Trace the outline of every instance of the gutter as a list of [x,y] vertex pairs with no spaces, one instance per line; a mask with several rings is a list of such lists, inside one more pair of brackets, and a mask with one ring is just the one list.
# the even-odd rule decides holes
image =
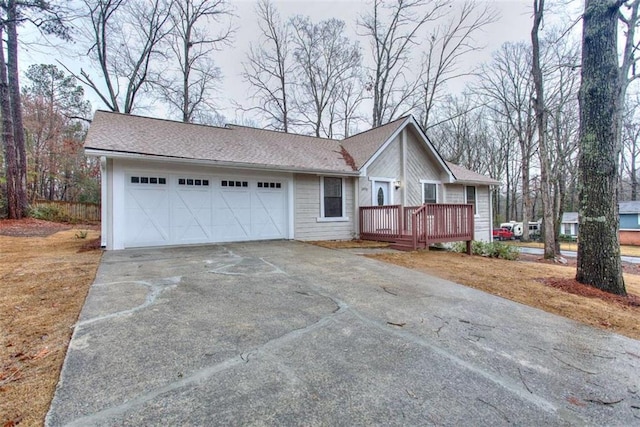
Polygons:
[[188,164],[193,164],[207,166],[214,166],[224,168],[242,169],[281,172],[312,174],[331,176],[359,176],[362,174],[358,171],[342,171],[319,169],[310,169],[273,165],[267,165],[248,163],[185,158],[179,157],[134,153],[106,150],[91,148],[84,148],[85,155],[98,157],[102,156],[111,158],[137,160],[144,160],[158,162],[164,162],[168,160],[179,163]]

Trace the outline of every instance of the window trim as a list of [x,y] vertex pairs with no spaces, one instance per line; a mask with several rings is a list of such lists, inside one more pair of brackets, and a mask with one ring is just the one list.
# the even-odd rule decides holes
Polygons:
[[[349,221],[349,217],[345,216],[346,210],[346,178],[338,176],[319,176],[319,181],[320,211],[320,215],[316,219],[317,222],[344,222]],[[341,188],[342,210],[342,217],[325,217],[324,200],[324,179],[328,177],[331,178],[337,178],[341,179]]]
[[468,197],[467,188],[472,187],[474,188],[474,195],[475,199],[473,204],[474,208],[474,217],[479,217],[478,208],[478,189],[476,185],[465,185],[464,188],[464,194],[465,204],[470,204],[468,201]]
[[425,191],[424,184],[433,184],[435,185],[436,195],[436,204],[441,202],[440,190],[439,190],[442,183],[441,181],[433,180],[428,180],[422,179],[418,182],[420,182],[421,194],[421,204],[425,204]]

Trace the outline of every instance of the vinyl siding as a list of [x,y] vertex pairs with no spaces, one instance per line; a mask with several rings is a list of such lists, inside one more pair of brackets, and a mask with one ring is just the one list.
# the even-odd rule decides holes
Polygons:
[[[388,178],[396,180],[401,179],[401,161],[400,138],[398,135],[372,163],[367,169],[367,177],[360,178],[359,203],[360,206],[371,206],[372,196],[372,182],[368,177]],[[393,193],[393,199],[395,204],[401,203],[402,199],[401,189],[392,188]]]
[[[422,204],[422,185],[419,180],[438,181],[442,181],[441,172],[442,168],[434,157],[427,151],[427,147],[419,140],[414,133],[405,129],[406,134],[407,152],[406,160],[407,166],[404,182],[407,193],[407,206],[414,206]],[[437,190],[439,204],[445,202],[443,188],[443,184],[439,184]]]
[[313,240],[348,240],[355,237],[355,225],[353,191],[353,178],[345,178],[344,194],[345,198],[345,215],[349,221],[329,222],[317,222],[320,215],[320,177],[313,175],[295,174],[294,179],[295,221],[294,228],[295,239],[304,241]]
[[[489,186],[476,186],[476,195],[477,211],[474,220],[475,235],[473,240],[486,241],[492,241],[491,231]],[[459,184],[446,185],[446,192],[447,198],[446,203],[461,204],[465,204],[465,185]]]

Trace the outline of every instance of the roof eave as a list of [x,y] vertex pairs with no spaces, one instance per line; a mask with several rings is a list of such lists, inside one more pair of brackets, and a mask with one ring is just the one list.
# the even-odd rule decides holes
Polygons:
[[225,168],[231,168],[283,172],[312,174],[323,175],[350,176],[360,176],[360,171],[346,171],[327,169],[319,169],[292,167],[283,165],[273,165],[223,161],[204,159],[197,159],[169,156],[156,155],[118,151],[101,149],[97,148],[84,147],[85,154],[90,156],[138,160],[161,161],[170,160],[174,162],[189,164],[195,164],[207,166],[213,166]]

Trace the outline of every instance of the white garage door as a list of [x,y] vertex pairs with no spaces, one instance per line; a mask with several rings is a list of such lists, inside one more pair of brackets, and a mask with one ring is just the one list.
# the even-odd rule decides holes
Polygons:
[[181,244],[276,239],[287,238],[287,213],[286,180],[276,178],[252,179],[209,176],[175,175],[165,175],[145,173],[134,173],[126,176],[125,217],[126,226],[125,247],[155,246]]

